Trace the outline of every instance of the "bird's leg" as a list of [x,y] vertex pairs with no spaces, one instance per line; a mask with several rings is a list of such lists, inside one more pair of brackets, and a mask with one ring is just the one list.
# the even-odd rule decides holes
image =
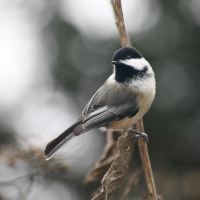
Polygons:
[[145,133],[142,133],[132,129],[131,128],[130,132],[136,134],[135,137],[137,139],[143,137],[146,142],[148,143],[149,142],[148,137],[149,136]]

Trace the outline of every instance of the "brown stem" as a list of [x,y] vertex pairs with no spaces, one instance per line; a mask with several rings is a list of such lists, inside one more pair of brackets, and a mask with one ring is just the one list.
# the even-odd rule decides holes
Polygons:
[[150,195],[149,191],[143,198],[143,200],[147,200],[145,199]]
[[131,190],[132,187],[136,185],[137,185],[138,181],[139,183],[140,176],[143,170],[141,169],[135,172],[131,175],[128,183],[123,193],[119,199],[117,200],[125,200]]
[[116,18],[116,22],[115,22],[119,32],[120,38],[121,43],[122,47],[130,46],[126,32],[124,21],[122,8],[121,4],[121,0],[111,0],[111,3],[113,7]]
[[[152,170],[150,160],[148,153],[147,145],[143,138],[139,138],[138,140],[140,152],[144,170],[146,175],[147,184],[150,195],[150,200],[157,200],[157,196],[155,184]],[[130,41],[129,43],[128,38],[126,32],[123,16],[123,13],[121,4],[121,0],[111,0],[115,14],[116,18],[116,24],[118,28],[119,33],[122,47],[129,46],[130,46]],[[136,131],[143,132],[144,132],[144,128],[142,119],[141,118],[134,126]]]
[[[148,189],[149,194],[150,192],[150,200],[157,200],[157,193],[153,174],[150,160],[148,152],[147,144],[143,138],[139,138],[138,140],[140,152],[141,157],[143,165],[144,170],[145,172]],[[135,129],[136,130],[140,132],[144,132],[143,120],[141,119],[134,125]]]

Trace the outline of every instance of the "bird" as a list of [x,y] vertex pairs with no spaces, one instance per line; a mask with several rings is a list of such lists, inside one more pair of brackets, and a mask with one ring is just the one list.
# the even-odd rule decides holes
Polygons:
[[48,143],[44,151],[44,156],[46,160],[50,159],[59,149],[71,139],[76,136],[78,136],[92,129],[100,128],[103,131],[127,131],[132,130],[136,133],[135,138],[143,137],[148,143],[148,135],[145,133],[141,133],[133,130],[132,127],[138,120],[140,120],[149,109],[154,99],[156,91],[156,86],[155,75],[151,66],[147,60],[142,55],[139,51],[132,47],[122,47],[115,52],[112,59],[113,68],[113,72],[103,85],[102,85],[92,97],[85,107],[79,119],[72,125],[56,138]]

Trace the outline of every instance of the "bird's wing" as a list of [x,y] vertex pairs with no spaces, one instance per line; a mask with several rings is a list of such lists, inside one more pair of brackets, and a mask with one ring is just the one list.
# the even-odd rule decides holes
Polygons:
[[103,106],[90,113],[83,121],[83,123],[82,127],[84,131],[84,132],[94,128],[98,128],[109,124],[116,121],[120,120],[127,117],[132,117],[137,114],[138,110],[139,112],[139,106],[135,107],[131,105],[129,105],[123,106],[123,105],[116,107],[109,107],[105,105],[106,106]]
[[82,116],[86,116],[90,114],[90,113],[96,109],[96,107],[99,108],[105,105],[102,104],[98,105],[97,104],[97,96],[98,92],[100,91],[102,87],[100,88],[99,89],[99,90],[98,89],[96,93],[95,93],[87,104],[82,113]]
[[48,144],[45,150],[45,156],[47,160],[52,157],[56,151],[74,136],[81,134],[92,129],[102,127],[111,123],[117,121],[126,117],[132,117],[136,115],[139,110],[139,108],[136,94],[125,88],[123,88],[123,97],[119,91],[114,88],[109,88],[104,84],[94,95],[88,103],[83,111],[81,116],[79,120],[60,135]]
[[[106,86],[102,86],[94,95],[88,103],[82,113],[83,120],[82,123],[82,131],[84,132],[94,128],[98,128],[109,124],[127,117],[132,117],[136,115],[139,110],[138,102],[137,100],[137,96],[132,94],[132,92],[130,96],[130,91],[124,89],[123,93],[123,97],[118,95],[118,90],[114,91],[116,90],[111,89],[110,91],[106,90],[106,98],[104,98],[102,92],[101,94],[102,88],[105,87]],[[114,97],[116,98],[111,101],[109,100]]]

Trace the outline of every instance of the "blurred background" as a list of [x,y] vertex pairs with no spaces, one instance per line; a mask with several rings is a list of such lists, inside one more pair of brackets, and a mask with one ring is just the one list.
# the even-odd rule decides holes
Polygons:
[[[42,200],[58,200],[62,199],[73,200],[84,200],[91,199],[91,193],[100,185],[100,181],[93,184],[83,185],[83,179],[86,173],[99,158],[106,142],[106,134],[96,130],[84,134],[76,138],[65,147],[51,161],[45,162],[42,153],[47,143],[76,121],[87,102],[94,93],[105,81],[112,72],[111,58],[113,54],[120,46],[120,42],[113,11],[109,0],[72,0],[61,0],[57,1],[49,0],[0,0],[0,7],[0,199],[11,200],[35,199]],[[157,83],[157,90],[156,97],[150,110],[144,117],[145,132],[149,135],[150,142],[148,146],[158,192],[166,199],[175,200],[200,200],[200,88],[200,0],[172,0],[166,1],[150,0],[122,0],[126,28],[128,32],[133,46],[138,49],[149,62],[155,71]],[[144,175],[142,175],[138,185],[132,191],[127,199],[141,200],[147,191]],[[131,171],[137,170],[141,165],[139,154],[135,147],[133,164]],[[121,192],[113,198],[118,199]]]

